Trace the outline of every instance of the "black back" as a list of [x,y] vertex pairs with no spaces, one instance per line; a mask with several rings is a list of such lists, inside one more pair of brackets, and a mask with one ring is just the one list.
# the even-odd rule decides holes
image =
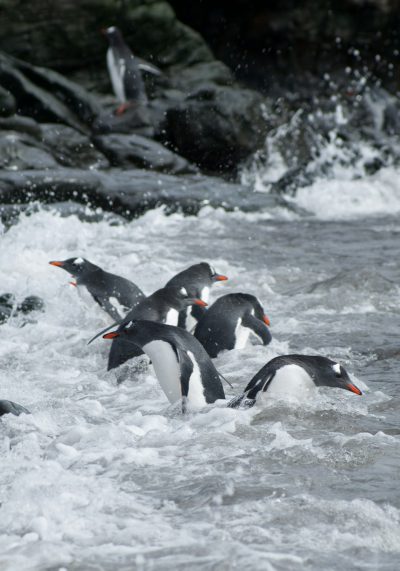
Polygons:
[[[207,403],[212,403],[216,400],[225,398],[224,392],[219,374],[206,352],[199,342],[188,332],[180,328],[150,321],[136,321],[120,335],[124,335],[126,340],[142,348],[151,341],[158,340],[164,341],[170,344],[178,356],[180,351],[188,358],[187,352],[190,351],[193,355],[199,367],[205,392],[205,398]],[[181,364],[181,375],[185,373]],[[179,361],[183,364],[183,359]]]
[[268,328],[263,320],[264,315],[264,311],[260,303],[256,297],[248,294],[240,293],[232,293],[218,298],[208,310],[204,312],[195,329],[194,336],[199,340],[206,350],[209,355],[214,358],[223,350],[232,350],[235,346],[236,340],[235,331],[240,318],[244,327],[247,327],[260,337],[265,346],[270,342],[271,338]]
[[[183,287],[169,286],[158,290],[151,295],[144,299],[128,313],[118,328],[118,332],[124,330],[129,322],[137,320],[145,320],[165,323],[169,310],[174,309],[179,312],[187,306],[188,295],[181,292]],[[125,338],[122,336],[114,338],[110,350],[108,364],[108,370],[114,369],[126,362],[126,361],[143,353],[140,348],[136,347],[131,343],[128,343]]]

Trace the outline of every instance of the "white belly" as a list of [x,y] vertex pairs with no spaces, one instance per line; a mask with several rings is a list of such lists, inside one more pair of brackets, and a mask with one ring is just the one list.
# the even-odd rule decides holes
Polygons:
[[279,368],[269,385],[266,392],[263,393],[266,397],[279,398],[287,400],[293,398],[297,400],[307,399],[315,390],[315,385],[309,374],[301,367],[294,364],[292,364]]
[[244,349],[248,341],[248,340],[250,333],[250,329],[242,326],[242,320],[243,319],[239,318],[238,323],[235,330],[235,349]]
[[201,292],[201,299],[207,303],[209,302],[210,292],[210,288],[205,286]]
[[164,392],[171,404],[179,401],[182,397],[180,378],[180,369],[176,354],[168,342],[157,340],[149,343],[143,346],[143,350],[150,358],[158,380]]
[[198,322],[197,321],[191,314],[192,307],[190,306],[189,306],[186,311],[186,318],[185,327],[187,331],[192,332],[196,326]]
[[123,82],[124,70],[124,66],[119,65],[114,56],[113,52],[110,47],[107,52],[107,64],[109,73],[114,92],[118,100],[122,103],[126,102],[125,90]]
[[207,404],[204,393],[204,388],[202,383],[201,374],[200,370],[196,361],[193,354],[189,350],[187,353],[193,364],[193,369],[192,373],[190,377],[189,385],[188,398],[188,403],[190,407],[201,407]]
[[179,314],[177,310],[171,308],[168,312],[167,314],[165,323],[168,325],[178,326],[178,322]]

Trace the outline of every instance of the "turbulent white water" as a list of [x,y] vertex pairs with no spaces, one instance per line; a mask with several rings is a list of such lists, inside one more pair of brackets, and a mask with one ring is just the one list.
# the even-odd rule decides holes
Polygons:
[[[19,299],[33,293],[44,298],[46,309],[21,328],[18,316],[0,328],[0,396],[28,406],[33,415],[4,416],[0,422],[0,570],[5,571],[98,571],[163,569],[342,570],[397,570],[400,556],[399,428],[400,396],[398,377],[399,266],[399,223],[393,218],[356,218],[367,211],[354,205],[349,193],[347,207],[328,184],[322,192],[331,192],[330,208],[339,216],[329,217],[308,188],[296,199],[318,216],[311,218],[271,213],[249,215],[204,209],[197,218],[153,211],[130,223],[115,225],[109,222],[86,223],[73,216],[62,218],[51,212],[39,212],[22,220],[0,238],[1,292],[14,292]],[[226,394],[238,394],[253,374],[273,356],[290,352],[319,353],[342,361],[365,394],[362,398],[343,390],[319,390],[314,400],[300,404],[276,401],[263,410],[240,411],[210,406],[185,418],[169,406],[151,368],[135,374],[117,389],[114,375],[105,373],[108,343],[101,339],[87,347],[87,339],[111,321],[93,302],[68,285],[69,274],[49,265],[47,261],[81,255],[109,270],[130,278],[149,293],[164,284],[176,271],[203,259],[231,279],[214,287],[211,298],[233,290],[257,294],[272,322],[273,343],[266,348],[257,344],[221,355],[215,364],[235,385]],[[392,188],[390,212],[397,210],[397,184],[389,170],[379,175]],[[382,212],[388,196],[378,193],[370,200]],[[344,219],[353,207],[352,221]]]

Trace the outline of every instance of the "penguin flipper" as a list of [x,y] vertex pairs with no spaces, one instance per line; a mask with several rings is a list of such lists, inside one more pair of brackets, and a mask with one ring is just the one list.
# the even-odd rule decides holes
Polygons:
[[130,341],[125,339],[122,337],[115,337],[112,342],[109,354],[107,371],[111,370],[118,367],[127,361],[135,357],[143,354],[142,349]]
[[263,345],[267,345],[271,342],[272,338],[271,334],[268,327],[260,320],[250,314],[246,314],[242,321],[242,325],[252,330],[254,334],[256,334],[262,341]]
[[233,398],[228,402],[227,407],[232,408],[250,408],[255,405],[256,400],[247,398],[245,394],[243,394]]
[[251,379],[242,395],[235,397],[226,405],[231,408],[251,408],[256,402],[259,393],[267,390],[268,386],[274,377],[276,371],[267,364],[267,365],[257,372],[255,376]]
[[18,416],[23,413],[27,414],[31,414],[29,410],[28,410],[24,407],[23,406],[8,400],[0,400],[0,416],[7,414],[12,414],[16,416]]
[[110,330],[112,328],[118,325],[121,325],[121,320],[119,320],[108,326],[99,332],[89,340],[87,344],[89,345],[90,344],[96,339],[106,332]]
[[189,383],[191,375],[193,371],[193,363],[187,353],[187,352],[176,346],[175,345],[174,349],[176,353],[178,360],[180,368],[180,377],[182,400],[182,412],[186,414],[187,408],[187,399],[189,391]]
[[102,296],[91,293],[94,299],[102,308],[107,313],[115,320],[117,320],[117,321],[122,319],[122,317],[117,310],[111,303],[107,297]]
[[136,56],[138,63],[139,68],[141,71],[149,73],[153,75],[158,76],[162,75],[162,71],[156,66]]

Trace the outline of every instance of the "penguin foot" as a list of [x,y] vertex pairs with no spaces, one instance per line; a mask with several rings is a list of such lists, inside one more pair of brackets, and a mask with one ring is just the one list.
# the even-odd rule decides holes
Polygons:
[[120,116],[124,114],[131,106],[131,103],[123,103],[116,109],[115,114],[115,115]]

